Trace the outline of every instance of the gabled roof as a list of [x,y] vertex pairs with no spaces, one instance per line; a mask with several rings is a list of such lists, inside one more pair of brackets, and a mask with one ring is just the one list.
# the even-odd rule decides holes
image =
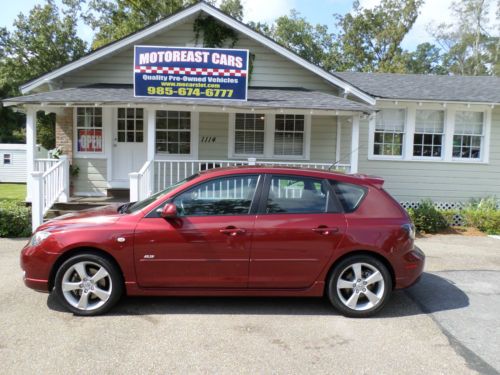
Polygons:
[[500,77],[486,76],[456,76],[377,73],[341,72],[334,73],[334,75],[348,82],[375,97],[380,99],[438,101],[448,101],[495,104],[500,103]]
[[321,77],[330,83],[339,87],[348,93],[370,104],[375,104],[375,100],[369,95],[342,79],[333,75],[319,67],[302,58],[293,52],[275,42],[271,39],[256,31],[234,18],[222,12],[216,8],[203,2],[200,2],[196,4],[178,12],[156,23],[134,33],[122,39],[100,48],[79,59],[28,82],[20,87],[22,93],[24,94],[29,92],[41,85],[57,78],[65,74],[80,68],[87,64],[117,52],[161,31],[172,27],[185,19],[195,15],[201,11],[215,18],[252,39],[270,48],[279,54],[317,75]]
[[32,94],[4,100],[5,105],[30,104],[63,105],[67,103],[74,105],[91,104],[97,103],[105,105],[148,104],[159,105],[163,104],[176,105],[223,106],[230,108],[249,107],[257,109],[295,109],[329,111],[342,111],[371,113],[373,110],[370,106],[322,92],[308,90],[300,88],[284,88],[252,87],[248,88],[248,101],[217,100],[176,98],[134,97],[133,85],[107,85],[101,84],[84,87],[72,88]]

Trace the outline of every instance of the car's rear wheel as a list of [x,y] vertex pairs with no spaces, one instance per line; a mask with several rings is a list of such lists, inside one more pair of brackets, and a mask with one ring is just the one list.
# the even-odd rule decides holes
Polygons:
[[123,281],[120,273],[116,266],[106,258],[96,254],[80,254],[66,260],[57,271],[55,279],[55,293],[61,303],[69,310],[77,315],[89,316],[98,315],[106,312],[116,304],[120,298],[123,290]]
[[392,278],[386,266],[380,260],[368,255],[356,255],[347,258],[338,263],[333,269],[328,282],[328,297],[333,306],[342,314],[349,317],[367,317],[373,315],[382,309],[388,300],[392,289]]

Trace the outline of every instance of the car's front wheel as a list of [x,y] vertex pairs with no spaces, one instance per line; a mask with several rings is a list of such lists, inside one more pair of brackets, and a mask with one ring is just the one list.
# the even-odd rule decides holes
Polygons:
[[356,255],[347,258],[338,263],[334,268],[328,282],[328,296],[330,301],[335,308],[344,315],[350,317],[368,317],[380,311],[386,303],[392,290],[392,278],[387,268],[382,262],[375,258],[368,255]]
[[89,316],[98,315],[106,312],[117,303],[121,296],[123,289],[123,283],[121,275],[119,271],[115,265],[107,259],[99,255],[90,253],[88,254],[80,254],[72,257],[65,261],[59,268],[56,274],[55,281],[55,292],[58,299],[67,309],[77,315]]

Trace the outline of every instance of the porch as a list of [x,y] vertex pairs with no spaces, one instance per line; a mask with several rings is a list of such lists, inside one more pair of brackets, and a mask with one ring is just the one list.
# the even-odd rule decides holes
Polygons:
[[[61,90],[10,99],[12,105],[23,106],[27,113],[28,200],[33,204],[33,228],[43,222],[43,217],[54,203],[68,201],[71,196],[106,196],[108,189],[130,189],[130,200],[143,199],[192,174],[211,168],[245,165],[271,165],[338,170],[347,173],[357,173],[360,118],[373,111],[370,107],[330,94],[300,89],[282,89],[250,88],[248,102],[206,101],[134,98],[130,87],[104,87]],[[35,160],[33,149],[36,139],[36,111],[56,112],[56,130],[57,146],[62,147],[62,159]],[[70,165],[79,172],[70,176]]]

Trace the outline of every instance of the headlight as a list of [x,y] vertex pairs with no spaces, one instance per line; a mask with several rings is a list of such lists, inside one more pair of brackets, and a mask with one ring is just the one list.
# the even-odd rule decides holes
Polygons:
[[29,246],[36,246],[38,245],[51,235],[51,233],[46,231],[41,231],[37,232],[32,236],[30,241]]

